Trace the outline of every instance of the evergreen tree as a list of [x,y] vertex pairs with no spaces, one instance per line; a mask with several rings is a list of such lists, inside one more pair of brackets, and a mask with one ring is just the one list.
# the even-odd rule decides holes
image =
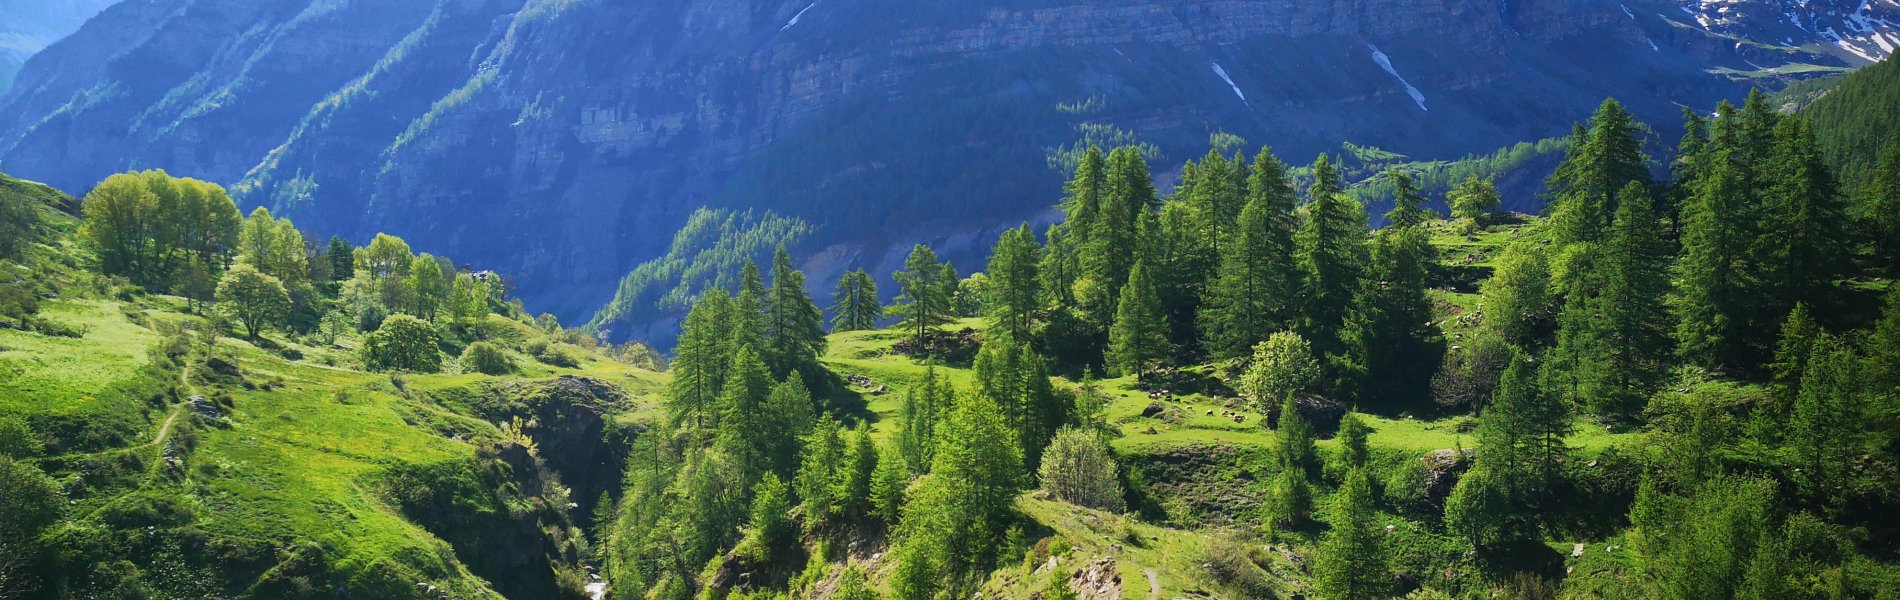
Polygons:
[[1809,359],[1823,332],[1810,314],[1805,303],[1796,305],[1782,325],[1774,362],[1770,364],[1772,401],[1763,407],[1764,415],[1775,422],[1781,422],[1790,414],[1801,389],[1801,381],[1807,370]]
[[[766,406],[775,386],[767,367],[757,351],[749,346],[742,346],[734,356],[728,378],[719,398],[719,417],[708,432],[714,436],[719,447],[732,458],[744,482],[756,482],[761,474],[772,471],[776,468],[775,457],[767,453],[788,445],[780,435],[773,435],[772,429],[779,429],[784,424],[770,424],[778,415],[767,415]],[[791,395],[800,390],[787,390]]]
[[1831,336],[1823,335],[1815,341],[1787,429],[1787,446],[1795,456],[1799,482],[1808,497],[1824,504],[1838,504],[1844,500],[1846,483],[1853,468],[1854,458],[1861,453],[1865,414],[1862,397],[1862,382],[1858,359],[1850,345]]
[[1892,142],[1882,151],[1871,180],[1865,187],[1860,205],[1859,217],[1867,237],[1873,241],[1873,254],[1879,269],[1889,276],[1900,275],[1900,141]]
[[1394,208],[1383,216],[1388,227],[1412,227],[1423,224],[1433,216],[1430,210],[1425,205],[1425,200],[1413,179],[1398,168],[1389,168],[1383,175],[1394,188]]
[[878,451],[879,458],[872,476],[871,491],[872,514],[881,522],[888,526],[896,525],[899,521],[905,500],[905,492],[911,480],[911,472],[897,448],[893,446],[886,446]]
[[1833,299],[1831,291],[1851,256],[1845,204],[1805,119],[1781,119],[1773,130],[1771,150],[1764,160],[1757,186],[1763,193],[1759,231],[1751,258],[1758,262],[1759,273],[1752,276],[1763,292],[1755,297],[1764,303],[1755,324],[1766,327],[1788,313],[1797,302],[1805,300],[1826,309]]
[[726,330],[731,309],[730,297],[723,291],[715,289],[704,293],[688,314],[679,336],[670,370],[673,376],[668,389],[665,405],[672,424],[676,426],[690,421],[695,427],[702,427],[717,416],[713,413],[717,398],[723,389],[727,367],[732,358],[726,352],[730,332]]
[[1341,420],[1337,437],[1339,443],[1338,458],[1337,462],[1345,469],[1356,469],[1365,467],[1369,457],[1368,436],[1370,429],[1357,412],[1348,412]]
[[1295,197],[1287,180],[1284,166],[1264,149],[1256,158],[1249,184],[1248,202],[1241,210],[1233,230],[1235,239],[1223,246],[1215,276],[1207,288],[1199,320],[1208,349],[1217,359],[1242,356],[1276,327],[1283,324],[1299,283],[1292,261]]
[[1080,273],[1079,259],[1076,250],[1075,236],[1067,226],[1059,224],[1050,226],[1045,235],[1047,242],[1043,249],[1038,268],[1040,293],[1039,301],[1042,306],[1064,309],[1075,305],[1074,284]]
[[950,321],[950,299],[942,283],[944,270],[933,251],[922,245],[916,245],[907,259],[903,270],[896,272],[893,276],[900,286],[901,294],[889,311],[893,314],[904,318],[903,325],[911,341],[920,348],[926,347],[927,334],[937,326]]
[[1441,350],[1438,331],[1432,326],[1432,305],[1426,289],[1429,267],[1434,251],[1425,232],[1415,227],[1399,225],[1381,229],[1372,240],[1369,264],[1359,291],[1355,295],[1341,335],[1346,354],[1343,360],[1336,360],[1334,390],[1357,390],[1364,401],[1398,403],[1425,399]]
[[333,236],[326,247],[324,258],[330,265],[332,281],[346,281],[354,277],[354,247],[347,241],[339,237]]
[[1264,510],[1271,524],[1292,525],[1304,522],[1310,516],[1313,501],[1309,477],[1317,462],[1317,452],[1312,431],[1299,411],[1293,395],[1288,394],[1279,412],[1277,423],[1273,460],[1279,471],[1271,481]]
[[1307,208],[1307,219],[1296,238],[1296,259],[1302,279],[1299,307],[1298,329],[1323,357],[1334,357],[1343,353],[1340,332],[1365,265],[1367,225],[1364,212],[1357,202],[1339,192],[1336,171],[1323,154],[1313,167],[1316,181],[1311,190],[1312,201]]
[[834,315],[832,330],[838,332],[875,329],[884,309],[879,302],[875,279],[867,272],[860,269],[844,273],[840,278],[834,296],[834,304],[829,310]]
[[845,449],[841,425],[827,413],[820,417],[807,435],[800,467],[794,481],[794,487],[807,515],[807,528],[815,530],[828,516],[836,513],[843,500],[838,493],[842,489],[837,484],[843,472]]
[[991,330],[1005,332],[1014,340],[1030,340],[1036,312],[1040,309],[1042,296],[1038,267],[1040,250],[1034,234],[1025,222],[1021,227],[1004,232],[992,252],[987,271],[991,286],[987,303]]
[[911,473],[920,474],[927,472],[934,456],[937,423],[941,416],[948,413],[950,406],[950,399],[954,394],[948,383],[939,376],[934,368],[927,368],[921,382],[907,390],[902,406],[896,442],[900,455],[909,467]]
[[781,478],[789,479],[796,473],[803,435],[809,431],[815,419],[813,400],[801,374],[793,370],[785,380],[773,386],[757,416],[747,418],[740,433],[770,462],[771,471]]
[[1677,323],[1675,334],[1678,355],[1689,364],[1709,369],[1746,365],[1746,340],[1741,329],[1747,325],[1747,289],[1742,268],[1747,258],[1747,228],[1742,221],[1748,202],[1747,183],[1741,171],[1733,164],[1732,151],[1724,150],[1711,159],[1709,167],[1683,209],[1682,256],[1678,263],[1678,287],[1673,302]]
[[1383,529],[1378,528],[1369,476],[1364,468],[1353,468],[1347,476],[1333,502],[1332,527],[1323,537],[1314,566],[1316,588],[1327,598],[1346,600],[1381,598],[1388,595],[1392,579],[1387,563]]
[[826,348],[823,314],[804,290],[804,272],[794,269],[788,254],[782,245],[775,252],[772,283],[766,308],[766,358],[774,373],[781,377],[794,371],[815,373],[819,369],[818,358]]
[[1136,262],[1121,294],[1115,320],[1110,331],[1110,345],[1107,356],[1107,364],[1112,373],[1145,376],[1150,368],[1165,360],[1169,355],[1167,327],[1154,283],[1144,262]]
[[1107,162],[1107,172],[1099,212],[1088,226],[1088,234],[1081,247],[1078,260],[1082,278],[1075,291],[1081,310],[1098,331],[1107,330],[1119,305],[1119,293],[1140,253],[1133,251],[1143,244],[1138,237],[1138,226],[1143,214],[1152,211],[1156,203],[1156,192],[1145,160],[1136,149],[1123,147],[1110,152]]
[[1618,195],[1630,181],[1648,183],[1648,158],[1643,151],[1643,140],[1639,137],[1646,129],[1614,99],[1605,99],[1591,119],[1588,131],[1572,137],[1565,161],[1560,164],[1547,182],[1550,196],[1547,212],[1551,220],[1554,239],[1560,244],[1600,240],[1606,235],[1619,200]]
[[869,424],[862,423],[857,427],[852,429],[845,443],[839,472],[834,483],[836,489],[833,494],[836,499],[834,513],[854,518],[872,514],[872,490],[875,474],[880,457],[872,440]]
[[1573,399],[1599,415],[1629,415],[1641,409],[1646,399],[1662,383],[1669,366],[1667,351],[1670,319],[1665,302],[1669,287],[1666,250],[1647,194],[1634,181],[1619,195],[1625,200],[1619,207],[1609,237],[1602,245],[1588,293],[1572,292],[1573,297],[1583,298],[1581,311],[1566,312],[1562,329],[1582,333],[1564,338],[1585,345],[1575,350],[1579,360],[1567,366],[1578,383]]
[[766,347],[768,335],[767,311],[770,295],[756,262],[748,260],[742,268],[738,292],[732,297],[732,309],[728,315],[731,320],[728,344],[730,351],[735,353],[739,348],[749,346],[755,349]]
[[953,581],[963,580],[970,571],[991,567],[1012,511],[1011,505],[1021,486],[1022,462],[1000,409],[983,394],[963,395],[947,420],[929,474],[920,482],[905,508],[896,537],[898,541],[891,553],[895,565],[889,584],[900,598],[926,598],[938,596]]

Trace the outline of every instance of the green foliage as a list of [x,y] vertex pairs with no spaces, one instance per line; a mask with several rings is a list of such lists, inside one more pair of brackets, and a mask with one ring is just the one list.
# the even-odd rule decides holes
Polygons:
[[768,250],[780,246],[794,247],[811,234],[812,226],[801,220],[768,212],[759,213],[702,208],[695,211],[675,234],[665,256],[639,265],[622,278],[613,298],[595,314],[589,324],[591,329],[607,329],[619,324],[643,322],[662,315],[677,315],[688,311],[699,297],[715,291],[732,291],[739,282],[741,269],[746,263],[763,257]]
[[1316,587],[1325,597],[1349,600],[1387,597],[1392,585],[1383,538],[1385,532],[1378,527],[1369,476],[1364,468],[1355,468],[1347,476],[1334,498],[1330,520],[1332,527],[1324,536],[1315,560],[1314,570]]
[[1115,320],[1109,332],[1110,343],[1107,355],[1107,364],[1111,373],[1144,375],[1170,356],[1165,319],[1154,283],[1145,264],[1138,261],[1134,265],[1126,285],[1122,289]]
[[1007,333],[1012,339],[1023,340],[1031,339],[1035,316],[1042,307],[1042,292],[1038,265],[1042,258],[1042,249],[1037,243],[1035,235],[1025,222],[1021,227],[1004,232],[992,251],[987,268],[989,290],[986,305],[992,329]]
[[1316,181],[1311,190],[1306,220],[1296,236],[1295,252],[1304,300],[1298,306],[1297,331],[1311,343],[1320,356],[1329,358],[1344,354],[1341,332],[1367,262],[1366,242],[1367,230],[1365,211],[1357,202],[1339,193],[1337,174],[1323,154],[1313,165]]
[[359,271],[367,274],[372,281],[388,278],[403,278],[408,276],[409,270],[413,263],[413,255],[408,244],[399,237],[379,233],[368,246],[356,249],[353,259],[353,271]]
[[1900,139],[1900,104],[1896,104],[1896,91],[1900,91],[1900,65],[1882,61],[1847,75],[1801,112],[1804,119],[1811,122],[1827,164],[1839,177],[1847,190],[1864,189],[1883,172],[1879,166],[1877,150],[1892,144],[1894,139]]
[[428,321],[434,322],[438,310],[446,301],[449,294],[450,280],[445,277],[444,272],[436,258],[424,252],[412,261],[406,285],[409,304],[406,308],[412,314]]
[[441,370],[441,353],[437,345],[437,335],[433,326],[419,319],[406,315],[397,315],[384,320],[380,328],[364,337],[361,353],[366,368],[375,371],[405,371],[421,373],[433,373]]
[[1120,512],[1125,509],[1123,494],[1117,475],[1117,465],[1107,445],[1096,430],[1064,428],[1056,433],[1048,448],[1043,454],[1039,474],[1042,489],[1054,497],[1080,506],[1113,512]]
[[458,361],[465,371],[494,375],[504,375],[516,372],[517,368],[511,356],[499,346],[488,342],[475,342],[466,346]]
[[1268,412],[1284,398],[1313,391],[1321,379],[1320,364],[1310,344],[1298,334],[1290,331],[1281,331],[1254,346],[1249,366],[1240,378],[1239,391],[1249,396],[1261,412]]
[[879,302],[875,280],[868,272],[860,269],[845,273],[840,277],[834,297],[834,303],[829,310],[833,315],[832,330],[838,332],[875,329],[879,318],[883,317],[884,309]]
[[95,255],[102,273],[123,276],[140,285],[165,290],[189,263],[222,266],[237,241],[240,218],[229,195],[218,185],[193,179],[174,178],[159,170],[112,175],[89,191],[82,207],[84,218],[79,238]]
[[872,515],[887,526],[893,526],[898,523],[905,500],[905,493],[910,483],[911,473],[896,447],[887,446],[877,451],[878,456],[870,485],[870,499]]
[[1566,157],[1547,181],[1551,196],[1545,212],[1550,217],[1554,240],[1559,244],[1594,241],[1605,238],[1613,215],[1621,199],[1619,195],[1630,182],[1648,183],[1648,158],[1643,151],[1643,134],[1648,130],[1613,99],[1606,99],[1591,118],[1588,130],[1579,129],[1569,142]]
[[1501,197],[1495,186],[1494,179],[1481,178],[1474,173],[1457,183],[1447,194],[1452,216],[1457,219],[1468,220],[1477,225],[1485,225],[1501,207]]
[[1216,357],[1238,357],[1251,350],[1277,324],[1284,324],[1300,279],[1291,260],[1295,222],[1294,212],[1297,201],[1283,164],[1264,148],[1256,157],[1247,180],[1245,205],[1240,208],[1233,232],[1237,239],[1217,247],[1217,270],[1203,295],[1203,308],[1198,317],[1206,345]]
[[240,264],[231,268],[218,286],[216,297],[222,309],[229,315],[245,326],[247,336],[255,340],[268,328],[282,324],[291,309],[291,299],[283,284],[276,278],[258,271],[248,265]]
[[946,279],[944,272],[949,265],[940,264],[935,253],[928,246],[916,245],[906,260],[904,269],[892,275],[900,287],[900,294],[889,311],[892,315],[901,317],[904,321],[900,324],[919,348],[925,348],[925,339],[929,332],[952,319],[951,298],[942,282]]

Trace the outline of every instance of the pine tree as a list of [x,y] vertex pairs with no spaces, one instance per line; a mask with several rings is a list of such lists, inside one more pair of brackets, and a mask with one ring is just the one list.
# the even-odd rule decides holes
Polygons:
[[1040,279],[1038,269],[1041,248],[1037,244],[1035,235],[1025,222],[1021,227],[1004,232],[993,249],[986,271],[991,285],[987,306],[992,330],[1004,332],[1015,340],[1030,340],[1035,316],[1041,305]]
[[904,319],[903,324],[911,341],[920,348],[925,348],[928,334],[937,326],[950,321],[950,299],[945,293],[943,282],[944,268],[938,261],[936,254],[927,246],[916,245],[906,261],[904,269],[893,274],[893,278],[899,283],[901,294],[889,312]]
[[1387,226],[1412,227],[1423,224],[1433,216],[1413,179],[1398,168],[1390,168],[1383,175],[1392,184],[1394,191],[1394,207],[1384,217]]
[[724,291],[715,289],[704,293],[686,317],[675,350],[675,357],[670,368],[672,376],[665,403],[672,424],[676,426],[690,421],[696,428],[707,425],[709,420],[717,417],[712,412],[718,397],[723,389],[726,370],[731,358],[726,352],[726,343],[731,334],[724,329],[731,309],[730,298]]
[[333,281],[346,281],[354,277],[354,249],[349,242],[339,237],[332,236],[325,251],[325,259],[331,264],[331,277]]
[[1900,275],[1900,141],[1890,143],[1881,153],[1871,180],[1864,188],[1859,214],[1866,236],[1873,241],[1874,256],[1880,269],[1889,276]]
[[1278,471],[1269,482],[1267,502],[1263,508],[1269,524],[1294,525],[1307,521],[1312,510],[1313,495],[1309,481],[1310,474],[1317,465],[1317,452],[1312,431],[1299,411],[1294,395],[1289,392],[1281,406],[1277,420],[1276,437],[1272,459]]
[[1801,381],[1807,370],[1808,363],[1816,343],[1820,339],[1822,332],[1818,324],[1812,318],[1806,304],[1802,303],[1795,306],[1782,325],[1774,361],[1769,367],[1772,380],[1772,401],[1763,407],[1764,416],[1775,422],[1780,422],[1790,414],[1800,392]]
[[1144,213],[1152,211],[1156,203],[1156,192],[1145,160],[1137,150],[1125,147],[1114,150],[1109,155],[1101,205],[1080,248],[1079,263],[1082,278],[1076,288],[1077,300],[1081,309],[1098,331],[1107,330],[1119,305],[1119,292],[1139,254],[1135,250],[1142,242],[1137,236],[1139,223]]
[[815,408],[811,394],[801,374],[794,371],[783,381],[773,386],[757,416],[748,418],[749,425],[741,431],[771,463],[771,470],[782,478],[791,478],[796,472],[802,437],[808,432],[814,421]]
[[937,424],[941,417],[949,412],[949,400],[954,394],[947,382],[943,381],[934,368],[927,368],[921,382],[907,390],[902,405],[896,442],[900,455],[912,474],[926,473],[934,456]]
[[1826,309],[1833,300],[1831,291],[1851,256],[1845,203],[1805,119],[1780,119],[1772,133],[1772,147],[1762,163],[1757,185],[1763,192],[1761,221],[1751,258],[1759,263],[1758,273],[1752,276],[1762,290],[1756,299],[1763,301],[1754,324],[1765,327],[1777,321],[1798,302],[1804,300]]
[[1745,337],[1741,329],[1747,325],[1745,274],[1742,270],[1747,250],[1747,228],[1740,222],[1748,202],[1747,182],[1733,162],[1732,151],[1724,151],[1713,157],[1694,194],[1684,206],[1683,254],[1678,263],[1678,289],[1672,303],[1678,324],[1675,331],[1678,354],[1686,363],[1708,369],[1743,366],[1746,362]]
[[1313,166],[1316,181],[1311,190],[1312,201],[1307,208],[1307,220],[1296,237],[1296,259],[1302,279],[1298,329],[1322,356],[1337,356],[1343,352],[1340,333],[1365,264],[1367,227],[1364,211],[1357,202],[1339,192],[1336,171],[1323,154]]
[[1666,250],[1648,196],[1635,181],[1619,194],[1624,201],[1618,208],[1609,238],[1604,243],[1596,266],[1595,291],[1583,295],[1587,309],[1580,315],[1565,314],[1567,320],[1582,320],[1581,324],[1565,322],[1564,328],[1588,328],[1589,347],[1581,349],[1582,359],[1570,366],[1581,383],[1575,400],[1585,403],[1598,415],[1629,415],[1641,409],[1646,399],[1661,384],[1670,364],[1667,353],[1670,318],[1665,303],[1669,287]]
[[1425,398],[1440,349],[1440,334],[1432,325],[1432,305],[1426,289],[1429,265],[1434,251],[1425,232],[1415,227],[1396,224],[1380,230],[1373,238],[1368,266],[1341,333],[1345,353],[1344,360],[1334,360],[1334,390],[1357,390],[1362,400],[1377,403],[1401,403]]
[[1808,497],[1822,503],[1838,505],[1843,500],[1844,490],[1856,455],[1861,454],[1865,414],[1863,407],[1863,382],[1859,368],[1860,360],[1850,345],[1832,336],[1822,335],[1815,341],[1787,429],[1787,447],[1795,456],[1799,471],[1798,479]]
[[1275,329],[1283,325],[1299,284],[1292,260],[1294,195],[1286,180],[1285,166],[1264,149],[1256,158],[1249,186],[1248,202],[1241,210],[1234,231],[1235,240],[1223,246],[1215,276],[1207,287],[1199,320],[1207,347],[1216,358],[1231,358],[1243,355]]
[[841,425],[827,413],[819,417],[805,438],[801,463],[793,484],[807,517],[807,530],[815,530],[829,516],[835,514],[842,500],[838,493],[841,489],[837,484],[841,476],[846,452]]
[[776,469],[775,458],[767,453],[788,444],[769,432],[777,426],[766,423],[777,416],[767,414],[766,406],[774,390],[774,385],[767,366],[756,350],[743,345],[733,357],[729,376],[719,398],[718,420],[711,427],[711,433],[719,447],[734,460],[744,481],[755,482],[760,475]]
[[775,252],[772,283],[767,304],[765,322],[767,338],[765,356],[775,375],[782,377],[794,371],[815,371],[819,369],[818,359],[827,345],[824,329],[823,314],[804,290],[805,275],[793,267],[785,249],[782,245]]
[[1369,457],[1369,451],[1367,439],[1370,429],[1357,412],[1348,412],[1341,420],[1337,437],[1339,444],[1339,454],[1338,461],[1344,468],[1353,469],[1364,468]]
[[1392,579],[1387,562],[1383,530],[1377,527],[1376,517],[1369,476],[1364,468],[1355,468],[1347,476],[1334,500],[1331,521],[1332,528],[1323,537],[1314,566],[1316,588],[1327,598],[1345,600],[1380,598],[1388,596]]
[[1643,151],[1643,140],[1638,136],[1646,129],[1614,99],[1606,99],[1592,117],[1588,131],[1572,137],[1565,161],[1559,165],[1546,184],[1551,191],[1547,213],[1550,217],[1555,240],[1560,244],[1600,240],[1606,235],[1619,199],[1617,195],[1631,181],[1648,183],[1648,158]]
[[877,463],[872,477],[871,488],[872,515],[887,526],[893,526],[898,523],[904,501],[905,492],[911,480],[911,470],[906,466],[904,458],[894,446],[886,446],[879,449]]
[[845,443],[840,471],[834,484],[837,504],[833,512],[852,518],[860,517],[871,514],[873,508],[872,499],[873,480],[880,458],[875,445],[872,440],[870,426],[866,423],[862,423],[857,427],[852,429]]
[[834,297],[834,305],[829,309],[833,316],[833,330],[838,332],[875,329],[884,309],[879,302],[875,280],[868,272],[860,269],[846,273],[840,277]]
[[1060,224],[1049,227],[1045,235],[1046,241],[1038,267],[1041,294],[1039,300],[1042,305],[1060,310],[1071,308],[1075,305],[1074,284],[1080,273],[1079,259],[1076,252],[1075,236],[1067,226]]
[[1110,346],[1106,357],[1109,370],[1115,374],[1145,376],[1150,368],[1165,360],[1169,355],[1167,325],[1153,281],[1144,262],[1136,262],[1120,296],[1116,317],[1110,331]]

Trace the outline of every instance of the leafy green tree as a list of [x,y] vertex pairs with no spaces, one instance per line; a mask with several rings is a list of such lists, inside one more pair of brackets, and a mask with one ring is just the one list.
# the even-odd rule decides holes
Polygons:
[[1558,469],[1569,453],[1564,441],[1572,426],[1566,404],[1542,389],[1531,359],[1519,352],[1505,371],[1493,400],[1479,418],[1477,437],[1479,450],[1470,471],[1461,479],[1446,503],[1447,528],[1472,541],[1479,549],[1499,543],[1530,539],[1535,535],[1540,504],[1549,498]]
[[241,264],[229,269],[218,287],[217,300],[226,313],[245,326],[247,337],[256,340],[266,328],[281,325],[290,310],[291,300],[282,283],[276,278],[258,271],[248,265]]
[[875,474],[880,458],[868,424],[862,422],[848,433],[849,440],[844,440],[844,449],[840,470],[834,483],[836,489],[833,495],[837,499],[836,512],[851,518],[857,518],[872,514],[873,509],[872,490]]
[[1005,231],[992,251],[987,268],[990,283],[989,297],[986,303],[992,330],[1007,332],[1013,340],[1031,340],[1036,312],[1041,308],[1042,293],[1038,265],[1042,258],[1034,233],[1025,224],[1018,228]]
[[409,270],[407,286],[410,291],[410,309],[413,314],[425,320],[434,321],[439,307],[445,302],[449,293],[449,281],[435,258],[425,252],[414,259]]
[[912,341],[922,347],[928,335],[936,326],[950,322],[950,298],[944,293],[943,278],[943,266],[938,261],[936,254],[928,246],[916,245],[906,261],[904,269],[893,274],[900,287],[901,294],[890,309],[891,314],[904,318],[903,325]]
[[787,517],[790,507],[790,493],[787,485],[775,474],[767,473],[753,487],[752,500],[746,532],[735,552],[763,562],[767,560],[780,549],[786,547],[794,540],[795,530]]
[[782,377],[794,371],[817,371],[818,359],[826,347],[823,314],[804,290],[805,275],[794,268],[788,255],[782,246],[776,250],[773,266],[773,282],[766,308],[766,325],[767,331],[766,358],[774,373]]
[[1144,262],[1136,262],[1121,294],[1115,320],[1110,330],[1110,344],[1107,356],[1107,363],[1112,373],[1145,376],[1150,369],[1168,358],[1170,354],[1165,317],[1162,313],[1157,291]]
[[1284,166],[1265,149],[1256,157],[1248,187],[1248,201],[1240,211],[1237,223],[1232,229],[1237,240],[1222,246],[1216,273],[1207,288],[1199,318],[1206,345],[1214,356],[1224,358],[1242,356],[1262,340],[1278,325],[1283,325],[1296,294],[1299,278],[1292,264],[1295,197]]
[[1110,450],[1098,431],[1065,427],[1057,432],[1044,453],[1039,471],[1040,487],[1054,497],[1080,506],[1112,512],[1121,512],[1125,507],[1116,464]]
[[1614,99],[1606,99],[1591,118],[1589,129],[1572,136],[1565,159],[1546,182],[1551,198],[1546,210],[1550,218],[1555,241],[1560,245],[1601,239],[1606,236],[1619,200],[1618,194],[1631,182],[1648,183],[1648,157],[1644,154],[1642,136],[1647,129]]
[[747,420],[749,430],[742,432],[752,443],[757,445],[761,454],[771,463],[772,470],[782,478],[792,478],[799,465],[799,454],[804,436],[811,428],[816,412],[812,396],[800,372],[791,372],[784,381],[774,384],[757,417]]
[[451,283],[446,308],[455,321],[463,323],[477,322],[485,318],[491,312],[490,301],[496,296],[488,280],[480,279],[470,273],[457,273]]
[[254,267],[259,271],[282,280],[289,286],[307,282],[309,275],[309,265],[303,236],[288,219],[277,219],[265,208],[260,206],[244,219],[238,238],[239,260]]
[[1555,303],[1550,294],[1551,271],[1548,258],[1542,250],[1525,245],[1512,245],[1500,259],[1494,276],[1480,283],[1484,328],[1509,343],[1523,349],[1538,349],[1547,344],[1554,327]]
[[829,310],[833,314],[832,329],[837,332],[875,329],[879,318],[883,315],[884,309],[879,302],[875,280],[869,273],[860,269],[845,273],[839,280],[834,296],[834,303]]
[[1283,331],[1274,334],[1254,347],[1250,363],[1239,383],[1239,391],[1249,396],[1263,413],[1268,412],[1288,396],[1311,392],[1319,382],[1321,373],[1319,362],[1309,343],[1295,332]]
[[899,598],[931,597],[967,572],[995,564],[997,548],[1013,512],[1012,503],[1022,485],[1022,461],[1013,436],[995,403],[982,394],[964,394],[945,423],[929,475],[924,477],[904,511],[892,556],[896,565],[889,581]]
[[1671,599],[1720,598],[1737,597],[1738,589],[1747,582],[1751,559],[1757,555],[1756,544],[1771,530],[1774,489],[1771,480],[1724,478],[1713,479],[1680,496],[1655,493],[1640,494],[1630,514],[1643,567],[1655,576],[1661,597]]
[[1501,196],[1495,186],[1494,180],[1480,177],[1474,172],[1453,187],[1447,194],[1453,218],[1468,220],[1479,226],[1485,225],[1501,207]]
[[1324,597],[1345,600],[1380,598],[1388,596],[1392,581],[1382,529],[1378,528],[1369,476],[1364,468],[1354,468],[1348,474],[1333,502],[1331,521],[1332,528],[1323,537],[1315,561],[1314,571],[1316,587]]
[[426,322],[408,315],[396,315],[385,319],[377,330],[364,337],[361,350],[363,362],[368,369],[375,371],[406,371],[422,373],[432,373],[441,371],[441,356],[434,327]]
[[200,180],[174,178],[159,169],[135,173],[120,173],[107,178],[88,192],[82,204],[82,221],[78,239],[96,256],[102,273],[124,276],[140,285],[156,289],[169,289],[173,279],[186,265],[194,261],[207,266],[222,266],[236,241],[241,217],[223,188]]
[[475,342],[468,345],[460,356],[459,361],[464,370],[491,375],[503,375],[515,372],[517,368],[512,358],[497,345],[487,342]]
[[391,277],[404,278],[408,277],[408,270],[413,263],[413,254],[408,244],[400,238],[386,234],[379,233],[368,246],[356,249],[352,271],[366,272],[372,281]]

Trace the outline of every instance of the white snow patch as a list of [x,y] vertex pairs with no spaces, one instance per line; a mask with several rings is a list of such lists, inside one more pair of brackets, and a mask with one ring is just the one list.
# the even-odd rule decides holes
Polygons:
[[1660,52],[1660,50],[1656,43],[1651,39],[1646,37],[1645,40],[1648,44],[1652,51]]
[[1619,5],[1624,13],[1632,20],[1636,20],[1635,16],[1631,10],[1627,5]]
[[1229,85],[1237,96],[1245,103],[1246,99],[1244,94],[1222,66],[1217,63],[1211,63],[1211,68],[1213,72]]
[[1405,87],[1407,92],[1422,110],[1428,111],[1425,97],[1420,90],[1410,84],[1399,74],[1393,66],[1389,57],[1373,44],[1366,44],[1372,54],[1372,58],[1382,69],[1395,78]]
[[799,23],[803,15],[816,6],[818,2],[814,2],[803,9],[802,9],[797,13],[786,23],[782,26],[780,31],[784,31]]

